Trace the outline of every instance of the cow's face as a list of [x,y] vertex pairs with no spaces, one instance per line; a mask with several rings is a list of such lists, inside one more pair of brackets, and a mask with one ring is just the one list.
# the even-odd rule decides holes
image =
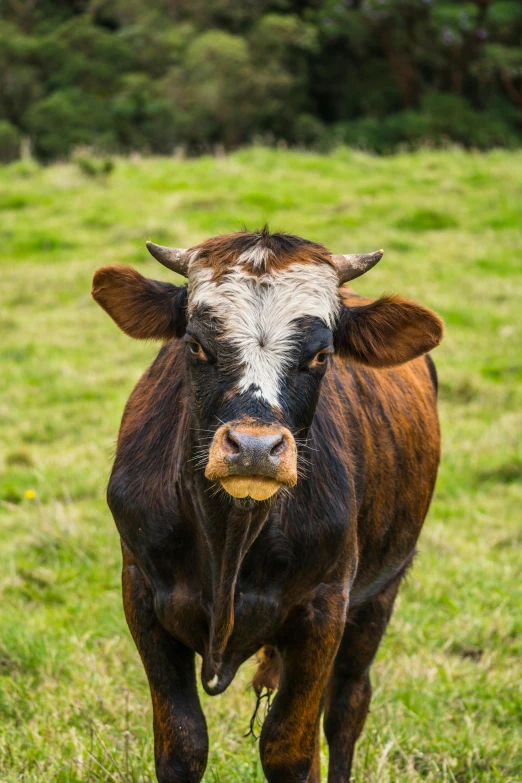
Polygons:
[[193,421],[199,448],[195,461],[203,467],[206,477],[246,504],[268,499],[282,486],[292,487],[298,480],[298,456],[311,426],[323,379],[334,353],[376,367],[402,363],[434,347],[441,340],[441,323],[431,311],[397,298],[384,298],[364,307],[347,308],[339,295],[339,272],[326,248],[293,236],[245,233],[211,239],[187,252],[188,289],[151,281],[126,268],[105,267],[95,275],[93,295],[124,331],[134,336],[183,339]]
[[323,247],[288,237],[244,234],[209,241],[193,251],[189,271],[188,321],[184,340],[190,378],[193,409],[202,440],[212,434],[205,472],[208,479],[220,483],[232,496],[260,500],[268,498],[281,486],[294,486],[298,476],[298,443],[305,440],[314,415],[322,379],[334,350],[333,333],[339,308],[338,276]]

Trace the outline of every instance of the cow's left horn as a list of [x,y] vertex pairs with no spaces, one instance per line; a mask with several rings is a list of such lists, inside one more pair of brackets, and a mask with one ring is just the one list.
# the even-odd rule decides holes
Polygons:
[[172,248],[156,244],[150,241],[146,241],[146,246],[150,254],[158,261],[167,268],[183,276],[188,276],[189,255],[185,249],[177,248]]
[[339,284],[341,285],[362,275],[376,265],[383,256],[384,250],[381,249],[372,253],[364,254],[351,254],[341,255],[343,254],[332,255],[332,259],[338,272]]

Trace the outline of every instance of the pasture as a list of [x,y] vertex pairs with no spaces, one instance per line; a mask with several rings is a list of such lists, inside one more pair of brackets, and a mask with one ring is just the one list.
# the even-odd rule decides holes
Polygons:
[[[130,390],[157,350],[155,345],[134,343],[125,337],[89,297],[93,269],[107,263],[131,264],[146,276],[173,278],[146,254],[144,239],[183,247],[215,234],[264,223],[323,243],[338,253],[386,248],[383,262],[353,287],[363,293],[397,292],[435,309],[446,321],[446,338],[434,355],[439,370],[443,455],[436,494],[421,540],[418,558],[404,586],[373,670],[374,695],[371,712],[357,750],[354,779],[359,783],[484,783],[522,780],[522,611],[521,534],[522,480],[522,153],[495,151],[483,156],[450,149],[381,158],[342,149],[329,156],[252,148],[223,158],[117,160],[113,173],[91,177],[73,162],[42,168],[26,161],[0,169],[1,248],[0,323],[0,778],[3,783],[150,783],[154,781],[150,698],[142,666],[125,624],[120,597],[120,553],[118,539],[104,496],[120,416]],[[255,699],[247,688],[253,666],[246,664],[226,694],[204,699],[212,746],[205,783],[253,783],[263,780],[256,742],[246,734]]]

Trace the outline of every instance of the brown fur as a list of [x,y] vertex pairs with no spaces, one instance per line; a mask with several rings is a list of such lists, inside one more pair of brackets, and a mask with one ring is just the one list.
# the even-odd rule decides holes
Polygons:
[[[275,243],[273,236],[265,231],[255,234],[249,232],[239,232],[232,234],[213,237],[192,248],[189,252],[197,253],[190,269],[205,268],[211,268],[213,272],[213,279],[217,281],[236,264],[239,257],[243,252],[257,246],[270,250]],[[289,244],[281,251],[270,253],[261,267],[254,266],[251,262],[242,264],[242,268],[248,273],[256,276],[281,271],[296,263],[306,264],[317,263],[327,264],[334,266],[330,252],[323,246],[317,243],[302,240],[298,243]]]
[[[423,306],[398,296],[384,296],[376,300],[359,297],[341,288],[340,293],[345,306],[341,313],[341,327],[337,331],[336,349],[341,356],[372,367],[388,367],[400,365],[428,352],[440,344],[443,337],[443,323],[437,315]],[[346,324],[342,323],[344,315]]]
[[180,323],[173,306],[173,300],[179,293],[180,289],[170,284],[146,278],[130,267],[122,266],[104,266],[96,271],[93,279],[92,296],[126,334],[136,339],[151,339],[158,340],[167,339],[180,335]]

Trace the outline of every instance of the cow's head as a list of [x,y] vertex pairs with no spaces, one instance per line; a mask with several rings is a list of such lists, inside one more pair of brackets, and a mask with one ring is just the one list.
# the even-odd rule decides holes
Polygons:
[[127,334],[140,339],[183,339],[190,383],[191,405],[206,477],[246,504],[270,498],[282,486],[292,487],[298,480],[298,451],[311,426],[322,380],[335,352],[343,358],[378,368],[401,364],[434,348],[442,338],[442,324],[433,312],[397,297],[385,297],[362,307],[345,306],[338,287],[365,272],[381,259],[382,251],[364,255],[333,255],[321,245],[297,237],[263,231],[256,233],[244,232],[210,239],[187,251],[147,243],[149,251],[159,262],[188,278],[188,286],[180,287],[147,279],[128,267],[105,267],[95,272],[93,296]]

